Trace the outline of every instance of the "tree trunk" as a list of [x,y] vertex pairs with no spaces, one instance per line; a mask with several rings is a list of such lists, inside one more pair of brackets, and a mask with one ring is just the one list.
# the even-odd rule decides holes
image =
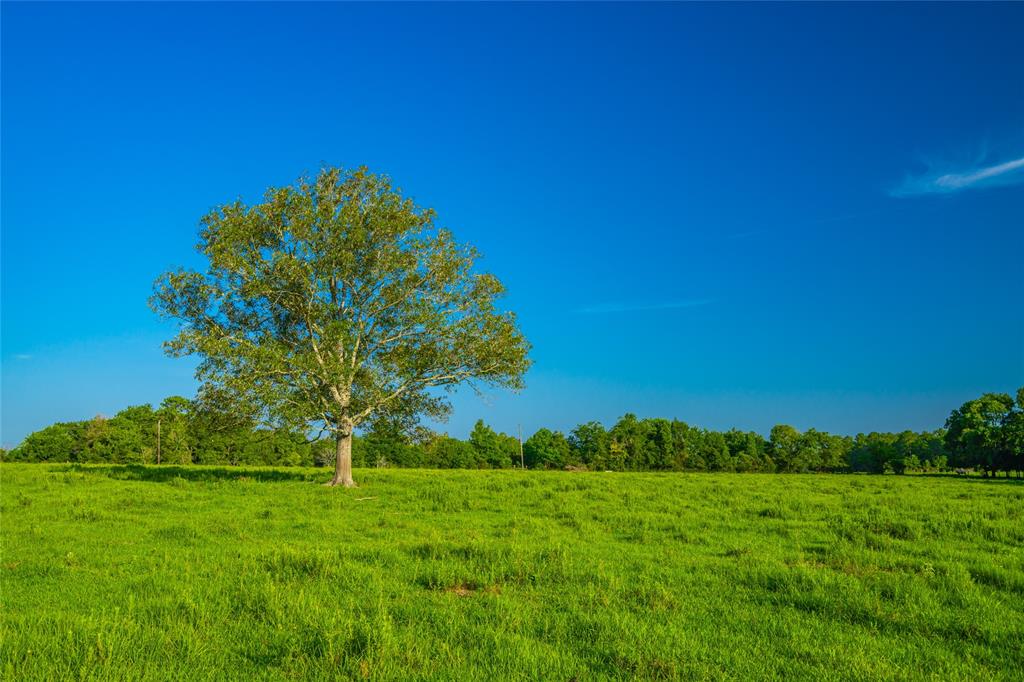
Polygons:
[[336,442],[336,460],[335,473],[333,479],[326,485],[331,486],[341,485],[347,488],[357,487],[352,477],[352,436],[350,431],[347,435],[338,435]]

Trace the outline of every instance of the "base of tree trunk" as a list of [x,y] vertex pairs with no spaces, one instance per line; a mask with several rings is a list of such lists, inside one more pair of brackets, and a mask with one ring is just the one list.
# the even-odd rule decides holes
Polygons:
[[338,435],[336,442],[336,462],[334,475],[330,481],[325,484],[326,486],[335,487],[340,485],[346,488],[352,488],[356,487],[352,473],[352,439],[351,430],[349,430],[343,435]]

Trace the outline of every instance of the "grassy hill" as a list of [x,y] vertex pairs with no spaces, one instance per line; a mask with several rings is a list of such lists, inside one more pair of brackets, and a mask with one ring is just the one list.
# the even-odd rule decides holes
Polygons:
[[1024,672],[1024,486],[1016,481],[940,477],[565,473],[561,472],[357,470],[360,489],[324,489],[324,470],[7,464],[0,466],[2,633],[0,667],[5,679],[509,679],[540,680],[639,679],[1023,679]]

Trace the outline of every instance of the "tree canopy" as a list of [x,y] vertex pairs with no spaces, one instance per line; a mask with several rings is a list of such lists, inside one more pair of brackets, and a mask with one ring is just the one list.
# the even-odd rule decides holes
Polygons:
[[946,423],[945,443],[951,454],[953,464],[959,466],[977,466],[987,472],[1017,470],[1024,470],[1024,386],[1016,392],[1016,400],[1006,393],[987,393],[976,399],[967,402],[952,412]]
[[478,253],[435,225],[435,213],[402,196],[387,177],[360,170],[324,169],[314,179],[302,178],[292,186],[268,189],[262,202],[250,206],[238,201],[217,208],[202,219],[198,250],[209,260],[206,272],[179,270],[165,274],[156,284],[152,304],[158,312],[181,323],[178,335],[165,345],[171,356],[199,355],[200,399],[266,426],[333,435],[337,445],[334,484],[354,485],[351,472],[351,439],[354,429],[371,419],[413,423],[419,415],[442,419],[450,409],[444,391],[464,382],[517,389],[528,366],[528,346],[511,312],[499,310],[495,304],[505,289],[495,276],[474,271]]
[[[822,472],[896,473],[942,471],[951,467],[986,472],[1024,472],[1024,388],[1012,400],[1000,393],[969,401],[951,413],[947,428],[924,432],[870,433],[849,437],[811,429],[802,432],[788,425],[776,425],[767,438],[756,432],[733,429],[723,432],[700,428],[675,419],[643,418],[627,413],[609,428],[593,420],[564,433],[541,427],[522,444],[527,468],[633,471]],[[156,463],[159,449],[164,464],[246,464],[325,466],[335,459],[333,443],[310,442],[300,430],[270,429],[255,423],[243,424],[208,411],[205,403],[172,396],[155,409],[149,405],[128,407],[109,419],[99,416],[84,421],[54,424],[33,434],[3,457],[15,461],[65,462]],[[353,462],[363,467],[503,468],[520,466],[518,439],[498,431],[479,419],[465,441],[421,427],[413,429],[386,419],[367,422],[353,439]]]

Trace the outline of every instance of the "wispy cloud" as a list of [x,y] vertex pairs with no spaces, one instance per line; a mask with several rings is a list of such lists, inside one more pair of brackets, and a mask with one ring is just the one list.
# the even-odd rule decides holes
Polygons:
[[1024,183],[1024,156],[999,163],[984,165],[978,164],[964,168],[934,167],[927,172],[916,176],[908,176],[900,186],[890,192],[893,197],[905,197],[929,194],[948,194],[974,188],[1001,186]]
[[23,361],[31,360],[33,356],[30,354],[17,354],[13,357],[18,360]]
[[603,303],[577,308],[573,312],[577,314],[607,314],[633,312],[679,309],[697,307],[712,303],[711,299],[688,300],[653,303]]

